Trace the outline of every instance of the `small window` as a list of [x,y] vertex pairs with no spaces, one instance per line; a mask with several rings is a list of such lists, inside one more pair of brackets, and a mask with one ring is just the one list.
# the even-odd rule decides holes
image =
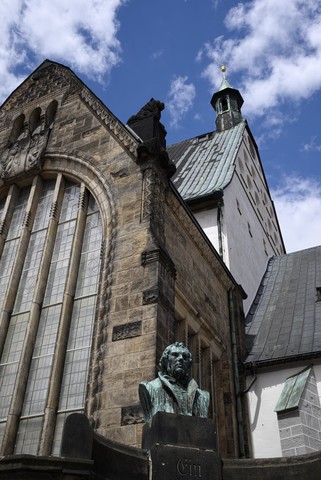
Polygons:
[[240,207],[239,201],[236,199],[236,203],[239,214],[242,215],[242,213]]
[[248,141],[250,153],[252,158],[255,159],[256,155],[254,146],[250,138],[248,138]]
[[29,120],[29,134],[38,133],[37,130],[39,126],[40,128],[41,122],[41,110],[38,106],[31,114]]
[[317,296],[316,301],[320,302],[321,300],[321,287],[317,287],[316,290],[316,294]]
[[12,145],[19,137],[22,133],[24,129],[25,114],[21,114],[20,116],[15,119],[12,129],[9,139],[9,145]]
[[253,237],[251,230],[251,227],[249,223],[248,224],[248,231],[251,237]]
[[222,113],[228,111],[229,109],[228,101],[226,97],[224,97],[223,99],[222,97],[221,104],[221,111]]
[[268,256],[267,248],[265,239],[263,239],[263,243],[264,249],[265,254]]
[[51,128],[55,117],[58,105],[58,102],[55,100],[53,100],[49,105],[47,108],[46,113],[46,128]]

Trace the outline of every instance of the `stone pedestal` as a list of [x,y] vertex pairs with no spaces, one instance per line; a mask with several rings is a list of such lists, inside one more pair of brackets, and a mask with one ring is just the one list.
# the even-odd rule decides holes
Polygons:
[[150,426],[145,425],[143,431],[143,440],[142,444],[143,448],[149,450],[152,467],[152,480],[175,480],[186,479],[191,480],[201,478],[204,480],[221,480],[222,476],[221,469],[221,460],[215,451],[216,445],[216,436],[214,422],[209,419],[164,413],[159,411],[153,418]]

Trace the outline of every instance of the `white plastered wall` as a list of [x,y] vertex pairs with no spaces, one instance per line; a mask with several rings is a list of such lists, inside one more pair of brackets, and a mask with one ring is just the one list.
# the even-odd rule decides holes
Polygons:
[[[231,182],[224,190],[222,213],[221,218],[221,228],[223,259],[235,279],[243,288],[249,297],[244,302],[244,311],[246,315],[253,301],[267,266],[268,261],[271,256],[283,253],[281,239],[277,227],[277,223],[271,201],[269,197],[260,163],[257,157],[251,157],[248,147],[248,141],[243,140],[236,159],[235,170]],[[194,213],[195,217],[218,252],[219,252],[219,244],[217,218],[217,208],[204,209]]]
[[[253,453],[253,458],[269,458],[282,456],[277,415],[274,410],[287,378],[298,373],[309,364],[291,368],[285,368],[264,373],[258,374],[256,380],[247,396],[249,411]],[[321,365],[314,365],[314,371],[316,379],[319,396],[321,402]],[[252,378],[248,377],[248,385]]]

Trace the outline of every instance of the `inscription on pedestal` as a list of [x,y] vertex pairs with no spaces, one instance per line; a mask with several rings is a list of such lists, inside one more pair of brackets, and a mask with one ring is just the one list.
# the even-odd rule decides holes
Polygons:
[[221,471],[221,461],[218,455],[213,451],[194,448],[178,447],[171,445],[156,445],[151,449],[152,471],[152,479],[155,480],[217,480],[221,480],[222,476]]
[[182,477],[195,478],[201,478],[202,476],[202,472],[201,465],[198,463],[193,463],[192,459],[186,458],[179,458],[176,465],[176,472],[178,476],[178,478]]

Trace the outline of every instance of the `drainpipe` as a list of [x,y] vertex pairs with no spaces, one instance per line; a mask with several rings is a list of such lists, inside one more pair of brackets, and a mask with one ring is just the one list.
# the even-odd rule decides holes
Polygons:
[[236,408],[238,431],[238,436],[240,457],[243,458],[245,457],[245,452],[244,431],[242,410],[240,386],[238,365],[237,342],[236,337],[235,314],[235,310],[233,294],[233,290],[231,288],[228,292],[229,310],[230,327],[231,333],[232,360],[233,366],[234,382],[236,397]]
[[219,253],[220,256],[223,260],[223,250],[222,231],[222,212],[221,203],[218,204],[217,213],[217,217],[218,235]]

